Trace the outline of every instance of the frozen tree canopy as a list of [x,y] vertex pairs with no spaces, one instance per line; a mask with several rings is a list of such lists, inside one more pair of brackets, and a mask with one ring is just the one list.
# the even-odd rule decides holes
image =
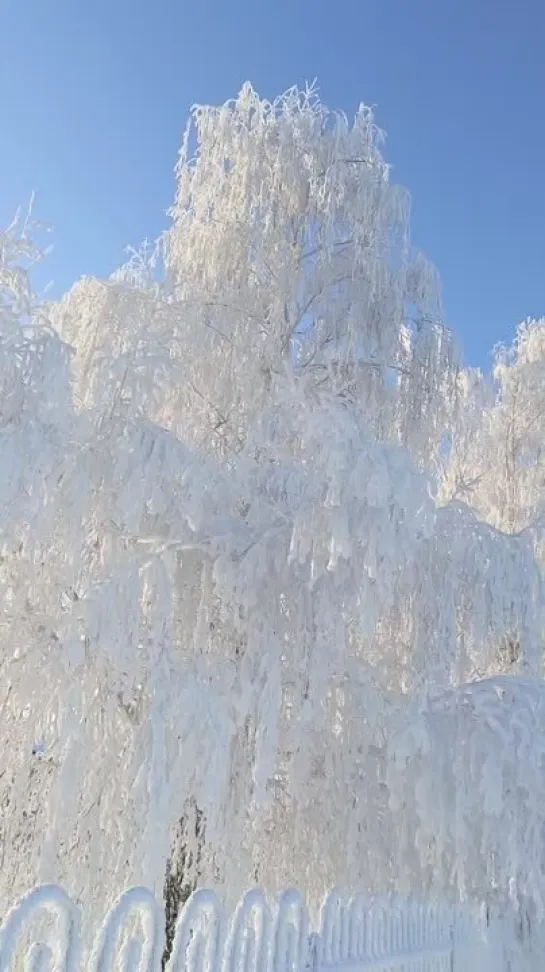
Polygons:
[[492,380],[475,371],[463,371],[460,376],[464,406],[454,427],[453,447],[445,472],[445,488],[447,496],[457,495],[471,505],[481,517],[506,533],[513,534],[529,532],[539,541],[543,532],[545,473],[545,320],[523,322],[519,327],[512,347],[498,346],[495,350],[494,370]]
[[[82,279],[57,305],[38,305],[29,285],[28,265],[35,257],[29,226],[15,224],[0,237],[0,401],[1,769],[3,902],[38,880],[56,880],[100,915],[104,890],[145,883],[158,893],[196,881],[218,884],[231,901],[255,881],[272,891],[295,882],[315,901],[333,884],[380,891],[407,886],[445,889],[445,874],[476,895],[486,886],[489,849],[495,847],[495,881],[501,889],[536,846],[492,801],[502,764],[520,758],[502,739],[513,730],[504,718],[477,730],[475,759],[485,782],[472,796],[478,829],[459,835],[460,871],[445,871],[456,825],[421,795],[439,786],[440,768],[459,741],[461,763],[473,738],[443,709],[428,717],[429,698],[453,699],[466,683],[518,671],[541,700],[541,574],[533,538],[501,519],[491,485],[473,503],[458,486],[479,478],[480,434],[491,450],[514,407],[515,385],[527,398],[523,420],[532,423],[524,367],[542,391],[537,331],[521,331],[515,359],[498,357],[499,401],[462,367],[441,313],[437,275],[410,244],[407,197],[391,180],[371,111],[362,106],[353,124],[322,106],[314,90],[293,90],[269,104],[246,85],[236,100],[218,108],[195,108],[180,154],[171,226],[152,251],[137,252],[109,281]],[[545,726],[540,714],[516,771],[534,836],[545,821],[544,801],[532,784],[533,769],[542,766]],[[406,827],[417,825],[418,842],[406,853]],[[542,867],[526,894],[543,895]],[[528,455],[540,450],[539,437],[524,440]],[[516,664],[505,653],[505,643],[517,643]],[[541,515],[534,493],[527,492],[533,515]],[[433,861],[424,849],[433,837]]]

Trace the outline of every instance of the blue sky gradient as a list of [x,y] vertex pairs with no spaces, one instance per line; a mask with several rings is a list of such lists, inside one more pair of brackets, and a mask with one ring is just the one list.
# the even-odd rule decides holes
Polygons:
[[0,223],[5,223],[35,189],[38,216],[55,224],[54,249],[46,269],[58,294],[82,274],[106,275],[122,261],[124,247],[156,236],[167,224],[165,212],[174,197],[173,167],[190,106],[196,102],[219,103],[234,95],[248,78],[263,96],[272,97],[294,84],[318,78],[321,97],[328,105],[353,113],[361,100],[376,107],[377,122],[387,133],[386,153],[396,179],[409,189],[413,200],[412,239],[438,267],[442,279],[446,318],[461,338],[469,362],[486,366],[493,343],[511,338],[519,319],[545,314],[544,232],[545,82],[543,51],[545,40],[545,2],[539,0],[331,0],[48,0],[0,0]]

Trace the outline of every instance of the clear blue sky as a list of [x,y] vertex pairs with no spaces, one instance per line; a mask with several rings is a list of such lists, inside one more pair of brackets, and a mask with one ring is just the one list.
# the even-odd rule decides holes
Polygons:
[[440,268],[447,319],[460,335],[471,363],[486,364],[492,344],[509,339],[519,319],[545,313],[545,69],[545,0],[163,0],[0,0],[0,223],[36,189],[39,216],[55,223],[55,249],[47,269],[58,293],[82,273],[105,275],[121,262],[125,245],[154,237],[166,224],[165,211],[174,197],[173,167],[189,107],[196,102],[221,102],[234,95],[247,78],[264,96],[272,97],[293,84],[318,77],[323,101],[352,113],[361,99],[376,106],[378,123],[388,132],[386,151],[396,179],[410,189],[413,200],[413,239]]

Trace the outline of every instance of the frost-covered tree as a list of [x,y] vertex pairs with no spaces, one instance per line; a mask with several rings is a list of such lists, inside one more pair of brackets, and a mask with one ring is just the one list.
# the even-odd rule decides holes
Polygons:
[[[273,402],[285,400],[285,377],[304,379],[308,389],[327,390],[339,398],[358,402],[376,436],[416,439],[426,411],[419,449],[425,447],[441,409],[433,408],[447,389],[451,354],[449,335],[441,326],[437,279],[430,265],[409,246],[407,195],[389,180],[389,170],[380,153],[381,135],[368,108],[361,107],[351,128],[343,114],[333,114],[321,105],[314,91],[291,91],[270,105],[246,84],[235,103],[196,109],[185,137],[177,169],[178,187],[171,228],[150,258],[138,253],[117,275],[117,287],[84,280],[61,306],[57,324],[65,339],[77,346],[76,391],[82,403],[105,406],[114,399],[141,401],[142,391],[133,396],[133,383],[156,374],[155,393],[159,392],[161,370],[169,372],[168,393],[147,408],[159,422],[203,450],[226,458],[245,447],[249,425]],[[163,286],[152,286],[158,263]]]
[[[459,398],[462,403],[451,426],[450,447],[445,455],[441,491],[444,499],[458,499],[471,507],[481,519],[506,535],[521,537],[533,545],[542,573],[545,566],[545,321],[529,320],[519,325],[512,347],[499,346],[495,349],[493,373],[489,376],[470,369],[461,371],[458,376]],[[511,638],[503,645],[504,653],[516,662],[519,649],[516,639]]]
[[490,379],[477,371],[463,371],[459,376],[464,406],[460,409],[447,462],[444,491],[450,497],[454,495],[470,504],[482,519],[509,535],[532,530],[538,535],[542,531],[543,511],[545,496],[545,320],[534,320],[521,323],[511,347],[499,346],[495,349],[493,373]]
[[459,407],[459,370],[448,331],[442,326],[435,274],[409,246],[406,197],[391,184],[372,114],[362,107],[353,125],[322,107],[314,91],[292,91],[271,105],[245,86],[235,103],[196,110],[178,165],[178,190],[170,229],[151,253],[139,253],[109,281],[82,280],[55,307],[34,307],[25,271],[27,233],[7,232],[0,247],[0,516],[1,651],[0,796],[3,808],[3,901],[36,880],[58,880],[86,904],[90,924],[104,910],[103,891],[142,882],[168,897],[169,920],[194,881],[219,883],[230,902],[256,880],[270,891],[297,882],[316,902],[331,884],[382,890],[403,886],[398,853],[404,810],[388,773],[391,738],[432,688],[443,691],[501,669],[494,646],[515,632],[526,674],[534,673],[539,617],[538,576],[532,546],[522,537],[505,537],[458,502],[440,505],[436,499],[440,450]]

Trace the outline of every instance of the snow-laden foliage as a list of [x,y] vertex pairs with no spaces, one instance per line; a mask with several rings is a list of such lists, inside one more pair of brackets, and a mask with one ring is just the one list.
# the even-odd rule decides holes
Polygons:
[[[55,307],[34,308],[25,267],[28,239],[13,229],[2,237],[0,252],[0,518],[1,651],[0,798],[3,808],[2,901],[38,880],[57,880],[84,902],[91,922],[104,906],[103,893],[139,883],[182,890],[194,880],[219,884],[232,902],[255,880],[272,892],[295,882],[316,902],[331,884],[379,891],[407,885],[403,844],[408,808],[422,788],[443,784],[423,763],[414,774],[391,756],[400,724],[417,725],[428,691],[453,692],[460,683],[509,670],[502,647],[511,640],[528,679],[538,671],[539,578],[531,542],[484,523],[461,502],[443,504],[446,436],[452,442],[464,398],[456,356],[441,320],[435,274],[409,246],[406,196],[391,184],[372,115],[362,107],[353,125],[324,109],[314,91],[292,92],[270,105],[245,86],[235,103],[196,110],[181,154],[172,226],[151,255],[140,253],[108,281],[82,280]],[[438,829],[430,806],[416,801],[415,819],[422,835],[434,830],[435,864],[417,849],[409,872],[422,886],[441,885],[442,854],[450,853],[450,824]],[[512,856],[501,853],[504,830],[524,854],[529,848],[501,817],[497,834],[499,882],[510,874]],[[489,839],[459,847],[485,882]],[[446,719],[436,749],[448,760],[454,741]],[[543,893],[541,869],[530,892]]]
[[[540,682],[502,676],[467,684],[455,689],[430,694],[427,702],[401,721],[399,731],[391,734],[388,767],[391,806],[395,808],[402,801],[405,811],[402,843],[405,860],[401,869],[412,883],[418,884],[426,867],[447,893],[453,885],[482,898],[505,895],[539,902],[538,919],[543,918],[542,873],[545,868],[544,825],[542,809],[545,793],[545,692]],[[413,777],[420,777],[420,786],[413,790],[407,783]],[[455,742],[449,758],[444,750]]]
[[464,406],[454,427],[453,448],[448,458],[443,489],[448,497],[456,495],[472,505],[480,517],[504,532],[512,534],[529,531],[538,539],[542,536],[545,498],[545,452],[544,447],[545,423],[545,320],[536,320],[520,324],[512,347],[498,346],[495,350],[493,377],[489,379],[478,372],[464,371],[459,376]]
[[449,897],[454,887],[465,897],[487,902],[491,921],[498,921],[492,936],[503,944],[505,968],[525,972],[536,972],[541,967],[544,941],[543,928],[544,913],[543,876],[545,869],[545,826],[543,807],[545,796],[545,689],[541,681],[501,676],[471,683],[448,691],[429,693],[427,700],[405,713],[389,739],[386,763],[391,812],[400,823],[397,870],[408,891],[433,887],[436,893]]
[[[520,324],[511,347],[499,346],[495,349],[493,374],[489,376],[470,369],[460,371],[457,377],[459,406],[451,424],[450,443],[438,465],[441,501],[459,500],[470,506],[480,518],[497,530],[523,540],[533,547],[542,575],[545,568],[545,321],[535,320]],[[510,637],[504,645],[504,652],[517,657],[519,649],[517,640]]]

